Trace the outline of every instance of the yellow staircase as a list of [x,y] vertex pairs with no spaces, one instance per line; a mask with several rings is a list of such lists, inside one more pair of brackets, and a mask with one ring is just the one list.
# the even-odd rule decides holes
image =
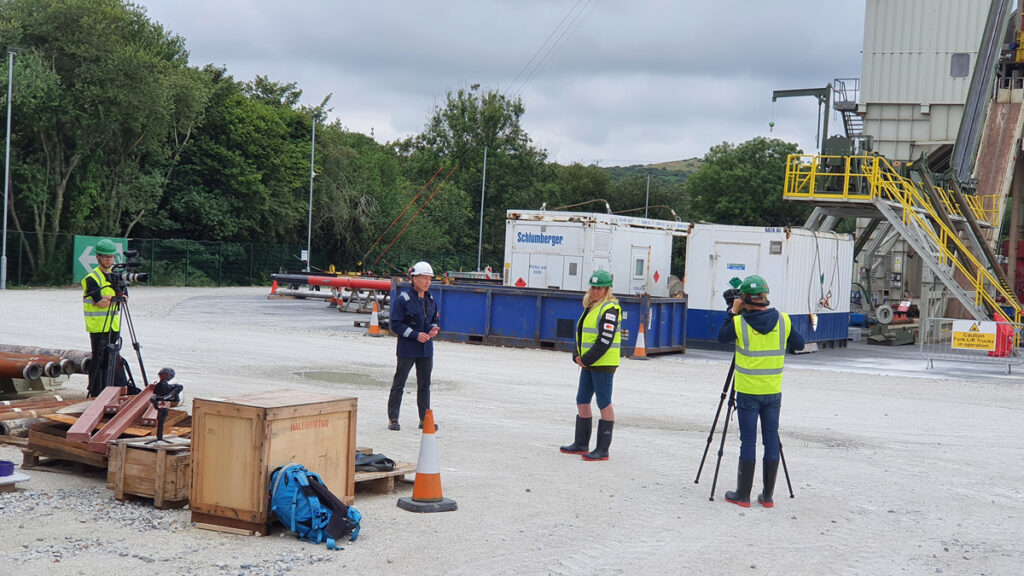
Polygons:
[[[976,196],[963,196],[967,207],[962,207],[951,191],[928,185],[935,193],[936,202],[932,201],[924,186],[902,175],[885,158],[875,155],[853,156],[824,156],[790,155],[787,160],[786,177],[783,195],[786,199],[808,201],[820,205],[860,206],[862,216],[866,209],[881,214],[914,249],[945,286],[977,320],[990,320],[995,313],[1005,314],[996,297],[1001,297],[1012,310],[1013,322],[1021,322],[1021,305],[1003,281],[969,249],[953,224],[973,217],[980,226],[998,227],[998,209],[986,209],[985,198]],[[970,238],[968,242],[978,244],[968,229],[964,235]],[[966,280],[958,283],[958,276]]]

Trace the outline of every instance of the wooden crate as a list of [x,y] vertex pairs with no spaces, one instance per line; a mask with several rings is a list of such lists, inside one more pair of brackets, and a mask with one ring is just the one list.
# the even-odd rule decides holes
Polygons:
[[193,522],[200,526],[238,533],[267,534],[273,516],[269,511],[270,475],[275,468],[296,462],[319,474],[330,490],[348,505],[353,504],[357,399],[290,390],[281,390],[233,398],[193,399],[193,410],[191,511]]
[[123,501],[132,496],[140,496],[153,499],[153,505],[159,508],[180,508],[188,503],[189,492],[192,486],[192,443],[186,438],[164,436],[164,442],[152,442],[156,436],[117,441],[110,449],[110,458],[107,464],[107,487],[114,491],[114,498]]

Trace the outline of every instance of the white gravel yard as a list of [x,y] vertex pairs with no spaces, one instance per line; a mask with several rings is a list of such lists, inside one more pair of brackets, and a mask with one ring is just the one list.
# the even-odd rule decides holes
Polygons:
[[[437,439],[445,496],[458,502],[457,512],[418,515],[397,508],[396,498],[411,495],[411,485],[400,485],[392,495],[357,492],[355,505],[364,515],[361,537],[338,552],[300,541],[282,531],[267,537],[238,536],[194,528],[187,510],[156,510],[146,501],[116,502],[103,477],[33,470],[15,493],[0,493],[0,576],[133,574],[172,575],[452,574],[787,574],[924,574],[1005,575],[1021,573],[1024,562],[1024,470],[1020,437],[1022,378],[989,365],[941,366],[929,371],[907,351],[863,346],[787,359],[781,433],[795,497],[791,500],[781,470],[773,509],[742,509],[724,501],[723,492],[734,487],[739,442],[735,421],[731,422],[714,501],[708,501],[721,434],[715,435],[698,485],[694,481],[728,367],[728,354],[698,351],[624,363],[615,378],[616,427],[609,462],[588,463],[557,451],[572,439],[577,370],[566,353],[438,342],[436,346],[433,405],[440,428]],[[392,338],[368,338],[351,325],[354,316],[327,309],[322,301],[267,300],[265,288],[188,289],[132,287],[130,308],[150,380],[163,365],[175,368],[187,400],[288,388],[358,397],[358,443],[398,460],[415,461],[419,449],[413,376],[403,405],[402,432],[386,431],[385,404],[395,361]],[[0,291],[0,342],[44,347],[88,349],[77,288]],[[20,447],[0,444],[0,458],[21,463]],[[86,377],[76,374],[65,387],[84,392]]]

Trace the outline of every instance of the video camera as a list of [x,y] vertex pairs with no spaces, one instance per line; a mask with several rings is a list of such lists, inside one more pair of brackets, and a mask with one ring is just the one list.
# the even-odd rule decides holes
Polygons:
[[731,288],[726,290],[723,294],[723,298],[725,299],[728,311],[732,309],[734,304],[735,299],[741,297],[741,293],[739,288],[742,284],[742,279],[735,277],[729,281]]
[[144,283],[148,281],[148,273],[142,272],[133,272],[139,269],[142,265],[137,259],[138,255],[138,251],[134,250],[127,250],[123,252],[126,261],[112,265],[110,276],[111,280],[111,284],[116,293],[122,294],[126,291],[128,283]]

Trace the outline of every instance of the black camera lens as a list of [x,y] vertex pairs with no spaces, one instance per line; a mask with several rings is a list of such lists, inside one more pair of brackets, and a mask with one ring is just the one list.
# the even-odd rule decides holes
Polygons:
[[137,257],[139,253],[137,250],[125,250],[123,253],[125,259],[131,259]]
[[142,272],[136,273],[128,273],[124,274],[124,278],[126,282],[133,283],[144,283],[148,281],[148,273]]

